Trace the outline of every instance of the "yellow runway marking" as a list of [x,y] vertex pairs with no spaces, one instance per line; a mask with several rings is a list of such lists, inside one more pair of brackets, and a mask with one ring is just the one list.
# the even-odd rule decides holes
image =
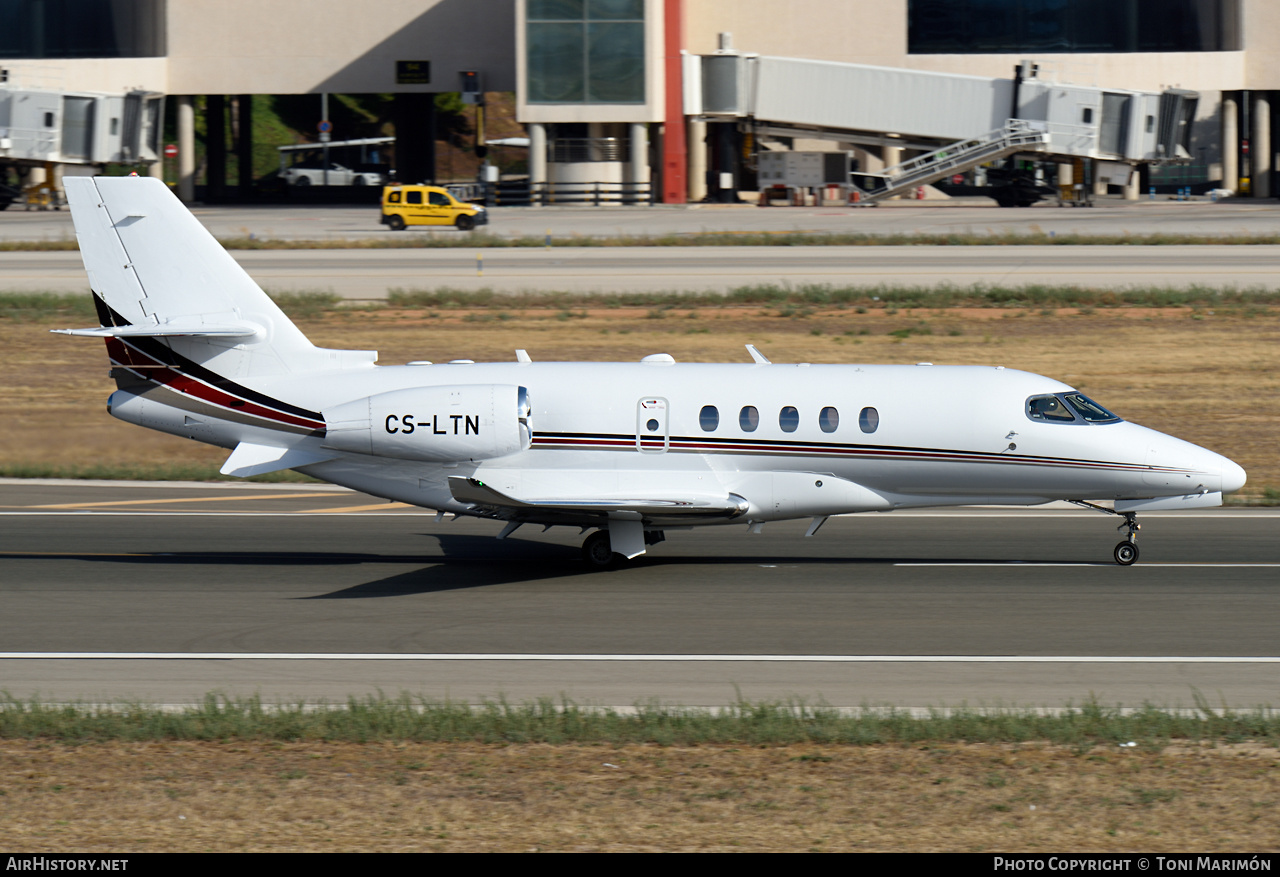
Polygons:
[[311,493],[270,494],[158,499],[56,504],[32,506],[27,508],[52,509],[79,509],[83,508],[185,503],[250,500],[310,498],[347,495],[343,493]]
[[301,512],[307,514],[343,513],[364,511],[381,510],[400,508],[412,508],[411,504],[396,502],[385,502],[377,504],[336,508],[306,509]]

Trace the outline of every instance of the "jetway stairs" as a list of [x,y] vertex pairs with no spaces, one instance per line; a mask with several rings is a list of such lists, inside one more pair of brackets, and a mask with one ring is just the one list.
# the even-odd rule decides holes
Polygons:
[[862,185],[850,185],[860,203],[875,203],[981,165],[1020,152],[1046,151],[1050,143],[1049,132],[1044,124],[1011,118],[1003,127],[986,134],[956,142],[890,167],[879,173],[860,173],[854,175],[862,181]]

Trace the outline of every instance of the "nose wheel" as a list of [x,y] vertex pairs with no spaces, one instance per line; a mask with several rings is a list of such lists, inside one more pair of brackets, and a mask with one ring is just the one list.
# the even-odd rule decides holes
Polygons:
[[1139,551],[1136,541],[1136,534],[1140,527],[1136,520],[1136,513],[1124,513],[1125,523],[1116,529],[1127,529],[1126,540],[1117,544],[1113,552],[1113,557],[1118,564],[1127,566],[1135,563],[1139,556]]
[[1125,540],[1117,544],[1113,551],[1113,558],[1117,564],[1125,566],[1134,564],[1139,559],[1139,551],[1136,541],[1137,532],[1141,529],[1136,519],[1136,512],[1120,512],[1085,501],[1075,500],[1067,500],[1074,504],[1108,514],[1123,516],[1126,521],[1116,529],[1127,531]]

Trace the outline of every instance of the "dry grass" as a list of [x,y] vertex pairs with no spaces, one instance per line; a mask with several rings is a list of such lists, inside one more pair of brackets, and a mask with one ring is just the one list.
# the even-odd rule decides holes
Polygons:
[[[1212,448],[1240,462],[1250,474],[1249,493],[1280,486],[1280,461],[1273,438],[1280,430],[1280,378],[1276,368],[1280,326],[1274,309],[1237,307],[1209,311],[1187,308],[1044,309],[999,308],[820,310],[788,306],[764,308],[528,310],[360,310],[321,314],[298,323],[318,345],[378,349],[384,364],[420,359],[514,359],[513,348],[526,347],[535,360],[635,360],[648,353],[666,351],[682,361],[748,361],[742,344],[754,343],[774,361],[998,364],[1049,375],[1073,384],[1128,419]],[[0,322],[6,383],[0,390],[0,463],[11,471],[18,466],[137,466],[191,463],[219,466],[226,452],[119,423],[105,414],[102,406],[111,388],[100,342],[49,335],[45,330],[67,321]]]
[[553,745],[163,743],[70,745],[0,740],[0,848],[17,852],[264,851],[852,851],[1273,851],[1280,848],[1280,763],[1274,749],[1251,746],[1075,751],[1040,745],[693,747]]

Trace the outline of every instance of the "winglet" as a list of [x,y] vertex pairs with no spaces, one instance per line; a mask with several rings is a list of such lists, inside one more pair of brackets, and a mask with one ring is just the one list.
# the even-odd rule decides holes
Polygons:
[[766,357],[752,344],[746,344],[746,348],[754,361],[758,364],[772,364],[770,360]]

